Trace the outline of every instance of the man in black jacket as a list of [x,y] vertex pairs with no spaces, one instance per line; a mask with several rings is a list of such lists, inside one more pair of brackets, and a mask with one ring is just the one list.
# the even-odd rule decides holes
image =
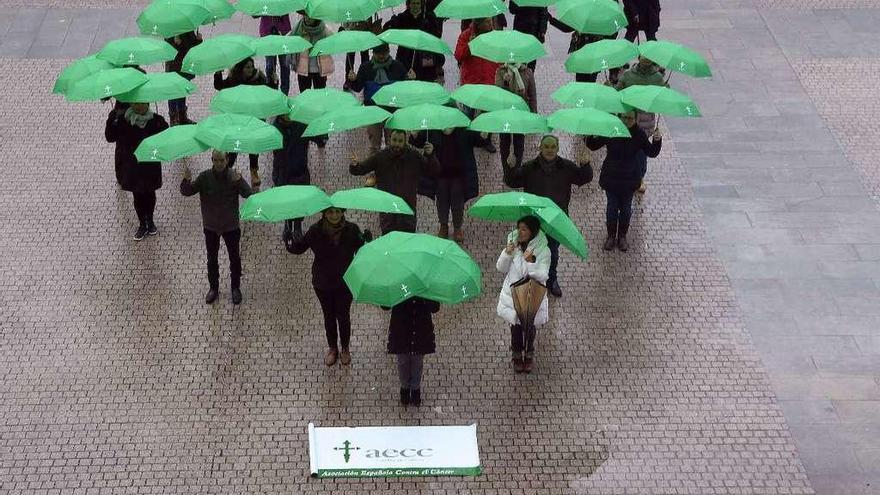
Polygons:
[[[438,37],[442,37],[442,22],[433,13],[424,11],[424,0],[407,0],[405,11],[395,15],[384,25],[383,30],[396,29],[404,29],[419,30]],[[445,59],[443,55],[425,51],[414,50],[403,46],[398,46],[395,58],[408,68],[412,68],[416,75],[415,79],[428,82],[435,82],[442,78]]]
[[241,263],[239,244],[241,235],[239,219],[239,196],[246,198],[252,194],[251,189],[237,170],[228,167],[227,153],[214,150],[212,154],[213,169],[204,171],[192,182],[190,169],[184,168],[180,191],[185,197],[199,193],[208,262],[209,290],[205,298],[206,304],[212,304],[218,298],[219,282],[219,270],[218,261],[219,241],[221,236],[226,244],[229,258],[231,277],[231,295],[233,304],[241,304],[242,296],[240,289]]
[[[541,139],[539,156],[516,167],[514,160],[509,160],[504,170],[504,181],[511,188],[523,188],[525,192],[552,199],[564,212],[568,213],[572,185],[581,186],[591,181],[593,177],[589,154],[582,154],[577,165],[571,161],[558,156],[559,142],[555,136],[547,135]],[[557,279],[557,268],[559,257],[559,242],[548,235],[548,246],[551,251],[551,263],[547,285],[549,291],[556,297],[561,297],[562,292]]]
[[[514,16],[513,25],[513,30],[532,35],[543,43],[544,42],[550,16],[547,7],[522,7],[517,5],[515,1],[510,4],[509,9]],[[526,65],[534,71],[536,66],[536,61],[532,61]]]

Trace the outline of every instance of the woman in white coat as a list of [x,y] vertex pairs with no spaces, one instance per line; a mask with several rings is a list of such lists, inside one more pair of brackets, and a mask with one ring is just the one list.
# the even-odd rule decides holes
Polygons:
[[517,229],[508,236],[508,244],[497,260],[496,267],[499,272],[507,274],[500,292],[497,313],[510,325],[511,335],[512,365],[516,373],[532,372],[534,359],[534,343],[537,326],[544,325],[549,320],[548,301],[545,294],[535,318],[534,325],[527,327],[521,324],[517,316],[511,292],[511,284],[528,277],[542,284],[546,284],[548,277],[551,256],[544,233],[540,231],[540,220],[533,216],[526,216],[517,221]]

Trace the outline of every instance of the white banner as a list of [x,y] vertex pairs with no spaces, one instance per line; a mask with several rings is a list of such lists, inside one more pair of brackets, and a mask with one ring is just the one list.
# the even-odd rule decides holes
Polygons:
[[386,427],[367,427],[357,428],[341,427],[319,428],[310,423],[308,427],[311,476],[323,478],[348,477],[407,477],[430,476],[476,476],[481,473],[475,424],[468,426]]

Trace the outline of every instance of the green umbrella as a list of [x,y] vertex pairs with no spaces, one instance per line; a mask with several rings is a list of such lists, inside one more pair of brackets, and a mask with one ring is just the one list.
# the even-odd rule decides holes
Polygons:
[[625,39],[617,39],[613,40],[602,40],[584,45],[583,47],[570,54],[565,63],[566,70],[570,73],[596,73],[625,65],[639,55],[639,49],[631,42]]
[[377,106],[356,106],[332,111],[310,122],[302,137],[309,137],[342,132],[383,122],[389,118],[392,114]]
[[142,34],[167,38],[196,30],[207,21],[213,18],[211,12],[204,7],[174,0],[155,0],[142,11],[137,19],[137,24]]
[[98,72],[86,77],[70,86],[65,94],[69,101],[96,101],[130,91],[148,81],[147,75],[133,68],[114,68]]
[[626,109],[622,103],[618,91],[611,87],[603,84],[579,82],[570,82],[556,90],[551,96],[556,101],[566,106],[581,108],[595,108],[604,112],[617,113],[624,112]]
[[325,88],[321,89],[307,89],[295,97],[290,97],[289,102],[290,111],[287,118],[295,121],[307,124],[330,111],[346,107],[353,107],[360,106],[361,102],[349,92],[331,88]]
[[541,230],[582,259],[586,260],[588,256],[588,249],[584,237],[570,218],[564,211],[554,204],[553,206],[535,210],[535,215],[541,220]]
[[475,217],[490,220],[510,222],[516,221],[524,216],[533,214],[535,210],[555,206],[554,202],[549,198],[519,191],[512,191],[501,193],[487,194],[480,197],[468,210],[468,214]]
[[450,95],[442,85],[432,82],[414,81],[401,81],[383,86],[372,95],[372,101],[379,105],[400,108],[408,106],[426,103],[432,103],[441,105],[449,101]]
[[197,125],[196,139],[220,151],[231,152],[250,153],[254,154],[281,148],[283,144],[282,135],[275,127],[251,116],[232,114],[222,114],[211,116],[201,121]]
[[250,16],[281,16],[306,8],[306,0],[239,0],[234,8]]
[[686,74],[695,77],[711,77],[711,71],[707,62],[703,56],[695,51],[682,45],[666,41],[649,41],[639,45],[638,49],[642,56],[670,70]]
[[350,31],[346,30],[332,35],[320,40],[314,44],[310,52],[310,56],[329,55],[363,51],[383,44],[383,41],[370,31]]
[[420,297],[448,304],[460,303],[479,296],[481,289],[481,274],[478,266],[468,254],[455,242],[430,235],[399,232],[395,231],[385,235],[363,246],[358,252],[343,277],[357,302],[387,306],[393,306],[413,297]]
[[214,112],[247,115],[261,119],[289,113],[288,98],[281,91],[262,85],[240,85],[235,87],[224,89],[219,92],[212,98],[209,108]]
[[411,131],[426,130],[441,130],[456,127],[467,127],[470,123],[470,119],[457,108],[428,103],[405,107],[395,111],[385,125],[385,128]]
[[549,131],[545,118],[540,115],[526,111],[513,109],[515,110],[501,110],[484,113],[475,118],[469,127],[471,130],[483,132],[511,133],[520,134],[528,134],[545,133]]
[[206,75],[229,68],[254,54],[253,48],[249,45],[244,43],[245,39],[236,40],[230,37],[224,38],[217,37],[209,39],[190,49],[182,62],[182,72],[198,75]]
[[196,125],[178,125],[167,129],[159,133],[144,139],[134,152],[138,162],[171,161],[195,155],[211,148],[194,137],[198,129]]
[[548,117],[548,125],[555,130],[563,130],[574,134],[610,137],[630,137],[629,131],[619,118],[609,113],[592,108],[567,108],[558,110]]
[[621,101],[625,104],[643,111],[683,117],[700,117],[701,114],[697,106],[689,96],[668,88],[660,86],[636,85],[620,91]]
[[228,42],[230,41],[239,43],[253,49],[259,38],[251,35],[232,32],[234,33],[227,33],[219,34],[211,38],[211,40]]
[[470,53],[474,56],[500,63],[529,63],[547,54],[543,45],[535,36],[512,30],[494,30],[478,36],[469,42]]
[[516,4],[521,7],[548,7],[556,3],[559,0],[511,0]]
[[494,85],[478,84],[465,84],[460,87],[451,94],[451,98],[456,101],[471,108],[486,111],[513,109],[528,111],[529,107],[523,98],[518,95],[507,90]]
[[203,25],[210,24],[229,19],[235,14],[235,8],[225,0],[173,0],[179,4],[187,4],[199,6],[209,11],[210,17],[203,21]]
[[96,54],[97,58],[107,61],[115,65],[145,65],[172,60],[176,57],[177,51],[172,45],[161,39],[150,37],[130,37],[110,41]]
[[95,54],[76,60],[66,67],[57,78],[52,91],[53,94],[65,94],[73,84],[93,74],[109,69],[115,68],[114,65],[104,60],[98,59]]
[[360,21],[371,18],[380,8],[377,0],[309,0],[306,10],[309,17],[338,23]]
[[377,37],[386,43],[399,45],[410,49],[447,55],[452,55],[452,51],[448,45],[441,39],[433,35],[417,29],[388,29]]
[[273,56],[289,54],[297,54],[312,47],[312,44],[306,40],[298,36],[282,35],[270,35],[259,38],[253,42],[252,47],[255,51],[255,55],[262,56]]
[[194,84],[175,72],[155,72],[146,74],[147,82],[129,91],[115,96],[119,101],[127,103],[148,103],[171,100],[172,99],[183,98],[195,92],[197,88]]
[[465,19],[471,19],[493,17],[497,15],[507,13],[509,9],[499,0],[444,0],[437,5],[434,11],[435,15],[440,18]]
[[612,35],[629,25],[622,8],[616,0],[561,0],[556,4],[557,14],[557,19],[580,33],[607,35]]
[[384,9],[397,7],[406,3],[406,0],[376,0],[379,10],[384,10]]
[[310,216],[332,206],[329,198],[323,190],[314,185],[289,185],[273,187],[262,192],[251,195],[241,206],[239,216],[241,220],[271,223]]
[[330,201],[333,207],[345,209],[351,209],[387,213],[413,215],[414,213],[410,206],[400,197],[378,189],[374,187],[359,188],[339,191],[330,196]]

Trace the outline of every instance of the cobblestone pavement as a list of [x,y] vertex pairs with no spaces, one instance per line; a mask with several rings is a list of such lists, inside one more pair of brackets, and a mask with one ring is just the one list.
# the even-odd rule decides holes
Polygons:
[[[129,195],[115,189],[112,176],[112,148],[101,140],[107,106],[68,103],[47,95],[66,59],[4,58],[0,107],[5,109],[0,150],[12,169],[0,186],[0,269],[4,275],[0,284],[0,486],[5,493],[83,492],[105,488],[115,493],[370,492],[500,493],[777,494],[813,493],[764,368],[741,323],[741,313],[725,269],[707,232],[675,138],[667,141],[660,159],[651,162],[649,192],[637,206],[629,254],[601,252],[604,197],[594,183],[575,191],[571,214],[595,250],[586,264],[563,252],[561,282],[566,296],[551,303],[551,323],[538,334],[537,373],[518,377],[507,368],[507,329],[493,314],[500,277],[492,268],[507,226],[468,221],[466,246],[484,269],[484,295],[470,305],[444,308],[437,316],[438,353],[427,358],[423,408],[403,410],[395,403],[395,367],[384,351],[387,315],[376,308],[355,307],[352,366],[324,368],[320,312],[307,281],[310,258],[287,255],[279,244],[279,227],[247,224],[244,229],[244,304],[233,309],[225,286],[218,305],[204,306],[204,251],[197,200],[178,195],[179,164],[168,164],[156,211],[160,235],[137,244],[129,240],[135,226]],[[357,480],[308,480],[306,425],[310,421],[326,426],[478,424],[484,475],[473,479]],[[331,191],[360,184],[345,171],[348,153],[367,149],[362,134],[334,137],[324,152],[313,150],[313,181]],[[556,35],[549,43],[553,58],[539,62],[539,87],[554,88],[570,79],[558,69],[568,43]],[[479,153],[483,193],[501,190],[498,158]],[[206,116],[211,80],[197,77],[201,92],[189,102],[196,117]],[[420,231],[434,232],[433,206],[421,198]],[[357,223],[378,230],[375,216],[351,213]],[[539,96],[542,111],[553,110],[547,91]],[[208,167],[207,156],[192,160],[195,170]],[[577,151],[567,138],[562,153],[572,157]],[[261,157],[262,176],[269,177],[269,163]]]

